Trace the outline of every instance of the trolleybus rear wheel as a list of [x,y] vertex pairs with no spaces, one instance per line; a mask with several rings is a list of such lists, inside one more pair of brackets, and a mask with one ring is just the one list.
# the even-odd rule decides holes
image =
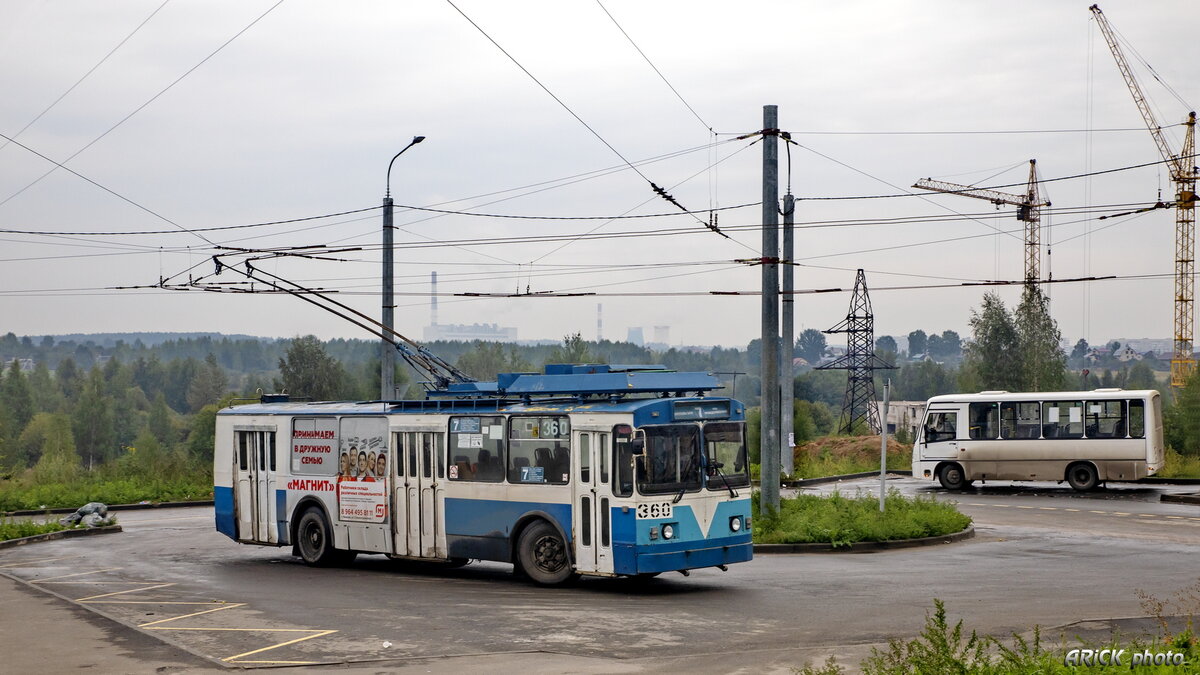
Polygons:
[[1099,481],[1096,469],[1091,463],[1076,463],[1067,468],[1067,479],[1072,488],[1078,491],[1083,492],[1091,490],[1095,488]]
[[965,480],[965,474],[961,466],[954,463],[943,465],[938,475],[939,481],[943,488],[950,490],[961,490],[969,486],[972,481]]
[[297,547],[304,562],[310,566],[325,567],[349,563],[356,557],[353,552],[337,550],[334,546],[331,529],[322,511],[314,506],[305,511],[297,525]]
[[555,528],[545,521],[540,521],[530,525],[520,535],[517,548],[518,563],[523,573],[536,583],[542,585],[556,585],[571,580],[574,576],[566,544]]

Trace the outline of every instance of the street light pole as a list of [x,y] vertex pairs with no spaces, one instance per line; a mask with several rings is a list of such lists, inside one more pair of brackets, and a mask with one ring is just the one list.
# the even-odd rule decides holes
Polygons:
[[[392,158],[388,166],[383,205],[383,237],[382,246],[383,250],[382,289],[382,323],[387,336],[394,334],[394,285],[393,212],[393,201],[390,195],[390,173],[395,160],[408,149],[424,140],[425,136],[415,136],[412,141]],[[394,381],[395,363],[395,346],[384,339],[381,343],[381,400],[391,400],[396,398]]]

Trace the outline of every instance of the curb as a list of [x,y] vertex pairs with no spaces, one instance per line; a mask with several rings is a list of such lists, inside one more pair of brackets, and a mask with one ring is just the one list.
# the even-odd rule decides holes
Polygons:
[[29,544],[61,539],[122,532],[122,528],[119,524],[95,528],[65,530],[26,537],[0,541],[0,550],[17,547]]
[[[873,477],[878,477],[879,471],[873,471],[794,480],[781,482],[781,488],[795,488],[841,481]],[[1133,481],[1109,480],[1108,483],[1138,484],[1147,485],[1200,485],[1200,478],[1163,478],[1152,476]],[[890,470],[886,470],[886,475],[891,476],[912,477],[911,470]],[[752,486],[761,488],[761,480],[752,480]]]
[[1193,494],[1164,494],[1160,496],[1160,502],[1189,504],[1196,505],[1200,505],[1200,493]]
[[[879,477],[879,471],[871,471],[850,474],[785,481],[781,483],[781,487],[788,488],[797,488],[814,485],[864,478],[875,477]],[[887,470],[886,476],[912,476],[911,470]]]
[[755,544],[752,551],[756,554],[791,554],[814,553],[869,553],[881,551],[952,543],[975,537],[975,529],[972,524],[962,531],[948,535],[912,539],[869,542],[859,542],[843,546],[836,546],[826,543],[766,544]]
[[[201,506],[214,506],[214,500],[203,500],[199,501],[165,502],[140,504],[129,504],[107,505],[108,511],[138,510],[160,508],[171,508]],[[78,508],[67,508],[36,509],[0,512],[0,516],[10,517],[15,516],[31,516],[51,514],[68,514],[76,512]]]

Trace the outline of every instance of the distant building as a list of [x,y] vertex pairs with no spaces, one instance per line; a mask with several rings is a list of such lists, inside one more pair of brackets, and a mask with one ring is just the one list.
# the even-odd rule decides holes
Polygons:
[[12,365],[14,361],[18,363],[19,370],[23,372],[31,372],[35,369],[36,363],[33,359],[25,358],[13,358],[4,362],[4,370],[8,370]]
[[1167,338],[1115,338],[1115,340],[1121,344],[1132,348],[1138,352],[1144,354],[1149,351],[1171,354],[1174,349],[1174,343],[1173,339]]
[[[889,434],[894,434],[903,429],[907,431],[910,437],[915,439],[918,428],[923,421],[926,401],[889,401],[886,423]],[[884,416],[882,401],[878,402],[880,417]]]
[[629,327],[627,333],[627,342],[640,346],[644,346],[644,338],[643,329],[640,327]]
[[1143,356],[1130,346],[1127,344],[1113,353],[1114,358],[1122,362],[1128,362],[1132,360],[1142,360]]
[[471,341],[514,342],[518,340],[516,327],[503,327],[496,324],[437,324],[424,327],[424,338],[425,342],[440,341]]

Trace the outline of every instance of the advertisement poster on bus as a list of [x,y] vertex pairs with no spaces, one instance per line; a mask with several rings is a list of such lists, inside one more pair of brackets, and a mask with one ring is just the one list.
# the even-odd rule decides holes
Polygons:
[[340,433],[338,489],[339,519],[345,521],[376,523],[388,522],[388,499],[387,480],[389,461],[386,441],[387,433],[387,420],[383,418],[356,418],[346,417],[341,420]]
[[331,475],[334,468],[335,450],[338,446],[337,428],[339,423],[336,418],[298,418],[293,421],[291,453],[291,470],[293,474],[322,475]]

